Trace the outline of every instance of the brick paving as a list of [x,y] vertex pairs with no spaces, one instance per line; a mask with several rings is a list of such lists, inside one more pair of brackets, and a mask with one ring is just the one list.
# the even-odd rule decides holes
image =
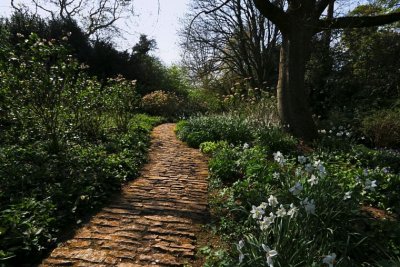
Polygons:
[[151,266],[189,266],[193,261],[196,250],[196,235],[207,218],[207,160],[201,153],[194,149],[189,148],[176,138],[174,131],[175,124],[163,124],[153,129],[151,146],[149,154],[149,163],[144,166],[141,176],[128,184],[122,189],[122,194],[114,199],[85,225],[76,231],[74,237],[53,250],[49,257],[42,262],[41,266],[118,266],[122,267]]

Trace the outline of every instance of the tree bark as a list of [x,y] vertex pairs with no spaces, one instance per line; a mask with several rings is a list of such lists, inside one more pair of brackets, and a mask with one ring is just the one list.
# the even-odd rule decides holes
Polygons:
[[305,88],[305,69],[306,63],[309,57],[309,50],[311,43],[312,31],[299,27],[294,27],[288,32],[283,34],[283,38],[280,57],[279,74],[279,79],[277,88],[278,104],[278,109],[281,120],[286,129],[295,136],[306,141],[311,141],[317,137],[316,125],[313,120],[311,112],[309,108],[308,99]]

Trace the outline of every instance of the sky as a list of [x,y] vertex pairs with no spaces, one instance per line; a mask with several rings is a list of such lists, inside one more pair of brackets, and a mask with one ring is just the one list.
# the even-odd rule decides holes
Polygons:
[[155,53],[163,62],[169,65],[173,63],[178,63],[180,59],[181,50],[178,44],[179,41],[178,32],[181,27],[179,20],[182,18],[187,11],[189,0],[134,0],[134,5],[138,16],[133,19],[134,43],[136,43],[140,34],[143,33],[156,40],[158,49]]
[[[119,22],[119,26],[125,30],[124,35],[124,39],[120,38],[116,40],[119,50],[125,50],[131,48],[139,39],[140,34],[145,34],[156,40],[158,49],[153,54],[161,59],[165,64],[170,65],[175,63],[179,63],[180,59],[181,50],[178,44],[179,40],[178,31],[181,27],[179,21],[187,11],[189,0],[134,0],[135,16],[128,20]],[[9,16],[12,12],[10,5],[10,0],[0,0],[0,16]],[[20,1],[25,3],[28,1]]]

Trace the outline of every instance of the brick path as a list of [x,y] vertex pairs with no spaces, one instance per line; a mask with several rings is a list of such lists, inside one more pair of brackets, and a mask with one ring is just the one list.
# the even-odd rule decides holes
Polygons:
[[196,150],[189,148],[175,138],[174,130],[175,124],[164,124],[155,128],[152,134],[152,142],[149,155],[150,161],[144,168],[140,177],[125,186],[121,195],[114,199],[85,225],[75,233],[74,237],[57,248],[42,262],[41,266],[141,266],[183,266],[187,263],[191,263],[195,254],[196,234],[207,215],[207,165],[205,157]]

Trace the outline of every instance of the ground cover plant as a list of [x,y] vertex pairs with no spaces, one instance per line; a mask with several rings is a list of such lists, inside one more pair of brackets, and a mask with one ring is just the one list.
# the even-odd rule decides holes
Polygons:
[[[295,139],[284,134],[273,134],[282,131],[279,127],[264,127],[238,116],[226,115],[193,117],[180,123],[178,129],[178,136],[192,145],[199,145],[202,152],[212,156],[209,162],[210,178],[210,201],[215,219],[213,227],[227,244],[226,248],[213,250],[206,247],[203,251],[208,260],[205,266],[395,266],[399,265],[400,229],[398,222],[400,178],[398,170],[399,154],[395,152],[374,150],[356,143],[349,129],[342,126],[320,131],[321,138],[312,147],[305,148]],[[242,131],[242,137],[235,134]],[[340,146],[333,145],[340,142]]]
[[110,195],[118,191],[123,183],[137,176],[142,165],[146,160],[146,153],[152,127],[160,122],[161,118],[138,114],[141,98],[137,95],[134,82],[117,77],[102,84],[94,77],[88,76],[85,71],[86,67],[73,58],[63,40],[46,40],[33,33],[27,36],[19,34],[15,37],[20,40],[15,47],[2,40],[0,51],[0,184],[0,265],[20,265],[26,260],[32,263],[39,259],[48,248],[56,244],[62,231],[74,225],[79,225],[89,213],[107,201]]

